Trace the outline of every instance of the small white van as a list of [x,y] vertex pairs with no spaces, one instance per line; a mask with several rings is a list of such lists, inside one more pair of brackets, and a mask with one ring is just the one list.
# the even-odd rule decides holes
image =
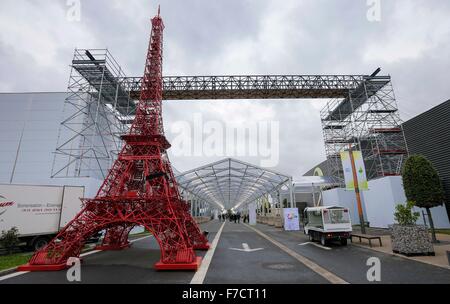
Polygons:
[[345,246],[352,233],[352,227],[349,210],[347,208],[336,206],[325,206],[323,207],[316,207],[306,208],[304,211],[304,233],[310,236],[309,237],[310,241],[320,241],[321,245],[325,246],[328,241],[340,241],[341,245]]

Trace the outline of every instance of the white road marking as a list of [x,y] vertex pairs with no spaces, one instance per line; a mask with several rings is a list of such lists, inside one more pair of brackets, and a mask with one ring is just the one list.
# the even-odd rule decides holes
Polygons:
[[147,235],[149,236],[146,236],[136,239],[130,241],[130,243],[133,243],[144,239],[152,237],[152,235]]
[[263,248],[257,248],[251,249],[249,245],[246,243],[242,243],[242,247],[244,248],[228,248],[231,250],[247,252],[252,252],[256,251],[263,250]]
[[211,262],[213,256],[219,240],[221,234],[226,222],[224,222],[217,233],[211,245],[211,247],[206,254],[203,259],[200,267],[196,272],[190,283],[191,284],[203,284],[203,282],[205,278]]
[[306,243],[302,243],[298,245],[303,246],[310,244],[315,246],[319,248],[321,248],[327,250],[331,250],[332,248],[324,246],[323,246],[320,244],[319,244],[312,242],[304,242]]
[[15,272],[8,275],[6,275],[2,277],[0,277],[0,281],[6,280],[11,278],[25,274],[29,272],[30,271],[24,271],[20,272]]
[[[0,281],[6,280],[11,278],[25,274],[31,272],[29,271],[23,271],[19,272],[15,272],[11,274],[0,277]],[[82,254],[80,254],[80,257],[83,257],[103,251],[101,250],[93,250]],[[134,240],[131,240],[130,243],[132,243],[148,238],[152,236],[150,234],[149,236],[145,236]]]
[[[91,250],[93,251],[89,251],[80,255],[80,257],[83,257],[93,254],[104,251],[102,250]],[[147,235],[149,236],[146,236],[136,239],[130,241],[130,243],[133,243],[147,238],[151,237],[151,235]]]
[[84,257],[89,255],[97,253],[103,251],[101,250],[91,250],[93,251],[89,251],[79,255],[81,256],[79,257]]
[[317,264],[305,257],[294,251],[290,249],[286,246],[277,241],[255,228],[245,224],[243,224],[254,231],[258,234],[272,243],[307,267],[321,276],[333,284],[349,284],[346,281],[334,274]]

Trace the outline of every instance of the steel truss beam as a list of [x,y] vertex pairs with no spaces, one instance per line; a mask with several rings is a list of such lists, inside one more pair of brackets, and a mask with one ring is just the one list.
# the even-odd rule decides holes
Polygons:
[[[310,98],[329,98],[346,97],[349,90],[354,90],[362,83],[367,76],[361,75],[248,75],[236,76],[230,75],[228,76],[171,76],[163,77],[163,99],[168,100],[224,99],[287,99]],[[121,80],[132,97],[139,95],[139,85],[141,78],[137,77],[130,77]]]

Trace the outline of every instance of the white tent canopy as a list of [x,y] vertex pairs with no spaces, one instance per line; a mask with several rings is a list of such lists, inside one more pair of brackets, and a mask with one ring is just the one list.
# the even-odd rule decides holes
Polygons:
[[235,159],[228,158],[177,175],[176,177],[179,185],[182,189],[206,202],[215,204],[222,209],[232,209],[252,202],[266,194],[279,190],[284,184],[291,188],[292,181],[292,177],[264,168]]
[[[300,178],[298,178],[293,182],[294,186],[294,192],[297,193],[309,193],[314,192],[324,187],[333,187],[341,185],[337,183],[333,180],[333,178],[332,177],[322,176],[304,176]],[[283,190],[287,191],[287,189]]]

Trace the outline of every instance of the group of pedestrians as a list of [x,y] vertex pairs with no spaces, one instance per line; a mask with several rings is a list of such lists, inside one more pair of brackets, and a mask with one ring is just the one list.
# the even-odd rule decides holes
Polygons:
[[224,222],[227,220],[231,221],[229,222],[240,223],[242,217],[243,223],[249,223],[249,216],[250,215],[246,214],[242,216],[240,212],[238,212],[234,214],[229,214],[227,213],[223,214],[219,214],[219,221]]

